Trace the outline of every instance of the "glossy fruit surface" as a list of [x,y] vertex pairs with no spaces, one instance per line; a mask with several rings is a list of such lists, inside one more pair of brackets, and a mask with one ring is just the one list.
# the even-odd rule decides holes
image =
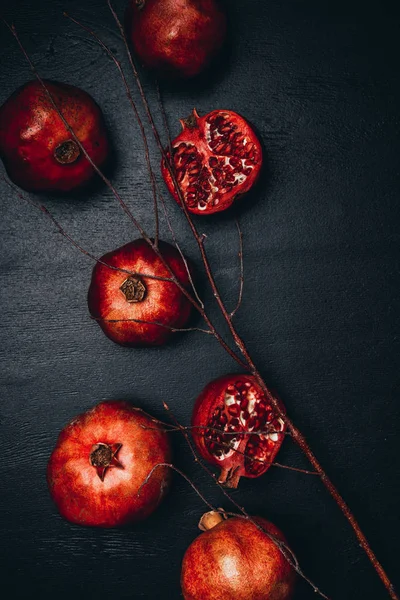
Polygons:
[[253,518],[267,533],[262,532],[251,522],[238,517],[233,517],[223,521],[203,533],[195,539],[186,552],[182,563],[181,584],[184,600],[289,600],[294,596],[295,572],[269,534],[287,547],[286,539],[280,530],[273,524],[259,517]]
[[232,374],[222,377],[207,385],[196,401],[192,415],[192,434],[196,447],[204,459],[222,470],[218,481],[229,487],[237,488],[241,476],[255,478],[265,473],[271,465],[283,441],[286,427],[282,419],[276,416],[271,405],[253,376]]
[[[95,171],[64,124],[52,103],[46,91],[38,81],[31,81],[14,92],[0,108],[0,154],[10,179],[21,188],[34,192],[65,192],[78,188],[89,181],[94,175]],[[57,107],[95,164],[100,167],[106,160],[108,152],[108,141],[101,111],[91,96],[79,88],[62,83],[44,80],[45,86],[50,93]]]
[[[88,302],[90,314],[98,323],[106,335],[114,342],[125,346],[160,345],[168,341],[174,328],[182,328],[188,321],[191,311],[191,304],[175,283],[154,278],[171,278],[171,273],[144,239],[138,239],[103,256],[100,260],[105,264],[97,263],[94,268],[88,295]],[[175,276],[185,289],[190,289],[190,281],[187,269],[178,251],[170,245],[160,241],[158,246],[163,258],[172,270]]]
[[[245,119],[233,111],[223,110],[215,110],[200,118],[195,109],[190,117],[181,121],[182,131],[172,142],[175,176],[183,195],[184,201],[189,212],[206,215],[222,211],[230,207],[236,199],[250,190],[257,180],[262,166],[262,148],[254,132]],[[181,203],[172,178],[164,160],[162,166],[162,173],[168,189],[178,203]]]
[[126,26],[128,35],[135,53],[143,65],[148,68],[157,70],[159,75],[186,78],[193,77],[202,71],[222,46],[226,33],[226,17],[216,0],[131,0],[126,15]]
[[171,455],[168,437],[155,420],[143,411],[123,401],[103,402],[72,420],[61,432],[48,464],[47,479],[51,495],[61,515],[69,521],[81,525],[104,527],[113,527],[144,519],[156,509],[168,489],[171,474],[167,467],[156,468],[146,485],[141,486],[156,463],[170,463]]

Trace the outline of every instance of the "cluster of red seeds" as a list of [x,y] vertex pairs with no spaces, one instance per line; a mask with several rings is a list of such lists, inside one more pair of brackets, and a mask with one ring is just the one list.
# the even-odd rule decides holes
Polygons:
[[265,435],[259,433],[250,435],[245,450],[245,463],[246,471],[253,474],[263,471],[279,438],[275,433],[283,431],[283,423],[275,415],[271,406],[266,401],[263,394],[248,382],[238,381],[226,388],[224,403],[216,407],[207,425],[211,428],[205,431],[205,443],[208,449],[216,458],[221,459],[237,449],[242,439],[252,431],[265,432]]
[[208,203],[215,207],[220,203],[222,195],[231,191],[236,187],[243,183],[252,172],[259,157],[255,144],[246,140],[244,135],[236,130],[239,128],[228,120],[228,115],[212,113],[206,120],[210,127],[207,134],[207,140],[209,147],[217,156],[211,156],[208,160],[208,166],[204,164],[204,156],[193,144],[181,142],[173,150],[175,172],[178,183],[181,184],[187,177],[184,188],[184,198],[189,209],[197,206],[199,210],[206,210]]

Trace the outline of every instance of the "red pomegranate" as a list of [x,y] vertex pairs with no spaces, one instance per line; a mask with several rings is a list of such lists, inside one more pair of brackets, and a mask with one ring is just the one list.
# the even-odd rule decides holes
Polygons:
[[198,451],[205,460],[221,469],[219,481],[227,487],[236,488],[241,477],[256,478],[265,473],[271,465],[283,441],[286,427],[282,419],[276,416],[271,405],[253,376],[232,374],[215,380],[208,384],[197,399],[192,414],[193,438]]
[[[28,191],[37,192],[66,192],[80,187],[91,179],[95,171],[64,124],[57,111],[52,104],[46,91],[38,81],[33,81],[24,85],[12,94],[0,109],[0,154],[10,178],[15,184]],[[108,141],[101,111],[91,96],[82,90],[73,86],[58,82],[44,81],[45,85],[55,102],[57,107],[95,164],[100,167],[105,161],[108,153]]]
[[192,77],[200,73],[208,64],[221,47],[224,41],[226,33],[226,17],[216,0],[131,0],[127,10],[125,21],[128,35],[135,53],[145,67],[156,70],[160,75],[184,78]]
[[51,495],[61,515],[68,520],[79,525],[106,527],[113,527],[144,519],[155,510],[163,498],[169,486],[170,472],[168,466],[155,469],[147,484],[141,486],[155,465],[170,462],[171,454],[168,437],[155,420],[143,411],[123,401],[103,402],[72,420],[61,432],[48,464],[47,479]]
[[[258,178],[262,165],[262,148],[254,132],[245,119],[233,111],[223,110],[215,110],[200,118],[195,109],[189,118],[181,120],[182,131],[172,143],[173,153],[173,161],[176,179],[179,185],[188,211],[195,214],[209,215],[229,208],[236,199],[250,190]],[[167,186],[176,201],[180,203],[179,197],[167,166],[163,160],[162,165],[162,173]]]
[[263,528],[265,532],[261,531],[250,521],[239,517],[235,517],[224,520],[219,513],[212,512],[204,515],[199,525],[204,532],[194,540],[184,555],[181,574],[181,584],[184,600],[290,600],[293,596],[296,574],[277,544],[281,544],[285,553],[290,555],[285,537],[275,525],[259,517],[254,517],[254,521]]
[[[138,239],[105,255],[100,259],[103,264],[97,263],[94,268],[88,295],[88,302],[90,314],[98,323],[106,335],[114,342],[124,346],[161,345],[168,341],[174,329],[182,328],[188,321],[191,311],[191,303],[175,283],[162,279],[171,278],[171,274],[156,253],[144,239]],[[180,253],[169,244],[160,241],[157,245],[162,256],[182,286],[190,290],[190,281],[188,272]]]

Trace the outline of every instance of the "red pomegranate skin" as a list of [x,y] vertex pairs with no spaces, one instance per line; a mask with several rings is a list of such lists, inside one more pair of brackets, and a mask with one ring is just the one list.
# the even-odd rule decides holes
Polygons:
[[[293,596],[296,574],[274,542],[250,522],[240,518],[233,517],[222,522],[211,529],[199,535],[189,547],[184,556],[181,574],[181,584],[184,600],[290,600]],[[285,537],[275,525],[259,517],[253,519],[268,532],[287,545]]]
[[[159,463],[170,463],[171,453],[168,437],[148,414],[124,401],[105,401],[73,419],[61,432],[55,448],[51,455],[47,469],[47,479],[50,493],[61,515],[70,522],[81,525],[109,528],[145,519],[157,508],[167,491],[170,480],[170,470],[166,467],[160,467],[156,469],[146,485],[138,492],[140,487],[153,467]],[[103,481],[99,475],[97,467],[91,464],[91,454],[93,447],[99,444],[110,445],[121,445],[116,455],[118,465],[106,468]]]
[[155,69],[159,75],[181,78],[190,78],[197,75],[207,67],[211,60],[221,47],[226,35],[226,17],[216,0],[131,0],[128,7],[125,21],[127,30],[134,52],[146,68]]
[[[153,279],[148,277],[140,277],[140,284],[145,287],[145,294],[142,300],[130,303],[121,288],[130,276],[119,269],[160,277],[171,278],[171,274],[147,242],[143,239],[138,239],[103,256],[100,261],[118,269],[112,269],[100,263],[95,264],[88,294],[88,305],[91,316],[96,319],[106,336],[116,343],[125,346],[158,346],[167,342],[172,334],[171,328],[183,328],[189,319],[191,311],[191,303],[175,283]],[[184,288],[190,290],[190,281],[186,267],[178,251],[168,243],[159,241],[158,247],[164,259]],[[138,323],[131,319],[147,322]]]
[[[84,185],[93,177],[95,171],[64,124],[39,81],[31,81],[14,92],[0,108],[0,155],[10,178],[16,185],[30,192],[68,192]],[[79,88],[62,83],[45,80],[45,85],[53,98],[58,108],[95,164],[99,167],[104,163],[108,155],[109,145],[101,110],[91,96]]]
[[[192,435],[197,450],[206,461],[222,470],[218,481],[228,487],[237,488],[240,477],[255,478],[261,476],[269,469],[283,442],[286,426],[282,419],[277,416],[254,377],[246,374],[230,374],[212,381],[204,389],[195,402],[192,415]],[[262,437],[251,433],[251,431],[265,431],[266,435]],[[216,429],[230,434],[221,437]],[[238,436],[229,435],[234,431],[238,431]],[[283,403],[279,401],[282,411],[284,411]],[[233,444],[234,449],[229,449],[229,444]],[[214,429],[207,431],[207,426]]]
[[[188,118],[180,120],[182,131],[172,142],[174,167],[176,180],[181,190],[186,207],[189,212],[198,215],[209,215],[226,210],[238,199],[248,192],[256,184],[262,168],[263,156],[261,144],[251,126],[242,116],[232,110],[218,109],[200,117],[195,109]],[[177,190],[164,159],[161,165],[162,174],[169,191],[176,201],[181,204]]]

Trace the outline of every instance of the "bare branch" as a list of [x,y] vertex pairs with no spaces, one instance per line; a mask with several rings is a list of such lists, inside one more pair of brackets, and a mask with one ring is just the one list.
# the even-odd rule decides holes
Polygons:
[[125,213],[130,219],[143,238],[154,251],[164,266],[171,275],[171,280],[198,311],[209,327],[218,341],[225,350],[241,367],[246,369],[247,365],[232,350],[219,333],[204,310],[181,283],[177,278],[171,267],[160,252],[157,246],[149,236],[131,212],[126,204],[111,182],[94,162],[59,109],[52,95],[45,84],[27,53],[20,39],[14,26],[9,24],[3,19],[6,25],[16,40],[32,71],[49,98],[49,100],[66,128],[70,133],[76,142],[78,146],[91,165],[112,193]]
[[57,220],[47,208],[42,204],[38,204],[21,193],[18,188],[3,176],[1,176],[2,181],[8,185],[19,198],[32,206],[44,214],[55,226],[61,235],[66,238],[69,242],[83,254],[98,263],[110,269],[134,276],[139,276],[145,278],[174,283],[173,279],[154,275],[141,272],[131,271],[123,268],[108,264],[85,249],[68,234]]
[[213,335],[213,331],[194,327],[192,328],[176,328],[162,323],[157,321],[149,321],[138,319],[133,318],[125,319],[108,319],[99,317],[95,317],[91,316],[90,318],[98,322],[118,323],[125,322],[132,322],[151,325],[155,325],[169,330],[172,332],[201,332],[207,334]]
[[142,121],[133,98],[126,78],[120,62],[109,48],[99,37],[94,31],[69,15],[68,13],[64,12],[64,16],[84,30],[92,36],[100,47],[106,52],[114,63],[119,72],[125,88],[126,94],[130,103],[141,132],[144,146],[145,156],[147,166],[149,173],[152,188],[153,196],[155,220],[155,245],[158,245],[159,231],[159,221],[157,195],[156,185],[156,181],[151,164],[147,139]]
[[158,463],[152,468],[140,486],[137,495],[139,496],[144,486],[147,485],[152,476],[156,470],[162,467],[166,467],[176,472],[187,481],[192,488],[196,493],[202,500],[211,510],[216,511],[217,509],[210,503],[208,501],[188,477],[179,469],[173,465],[169,463]]
[[238,232],[239,240],[239,253],[238,253],[240,264],[239,288],[239,295],[237,304],[234,310],[230,313],[230,317],[233,318],[241,306],[243,294],[244,280],[244,272],[243,249],[243,235],[240,226],[239,221],[236,219],[235,221]]

